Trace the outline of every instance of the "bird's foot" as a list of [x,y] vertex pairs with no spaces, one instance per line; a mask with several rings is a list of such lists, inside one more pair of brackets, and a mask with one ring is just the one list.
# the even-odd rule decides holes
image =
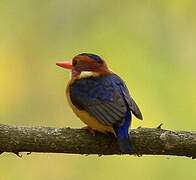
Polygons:
[[91,127],[87,126],[86,126],[81,129],[83,129],[87,130],[94,136],[95,136],[95,132]]

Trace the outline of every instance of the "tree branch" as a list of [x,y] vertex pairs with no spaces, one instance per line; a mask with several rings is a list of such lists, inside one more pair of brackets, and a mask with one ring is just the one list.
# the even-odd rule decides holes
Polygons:
[[[12,152],[19,155],[19,152],[34,152],[57,153],[87,154],[108,155],[121,154],[113,134],[109,134],[105,135],[100,133],[96,133],[96,136],[92,136],[89,132],[83,129],[60,128],[40,127],[20,127],[5,125],[0,124],[0,152]],[[161,129],[161,127],[156,128],[144,128],[132,129],[130,133],[131,140],[135,149],[129,154],[134,154],[141,155],[145,154],[150,155],[168,155],[183,156],[195,158],[196,156],[196,131],[192,132],[182,131],[172,131]]]

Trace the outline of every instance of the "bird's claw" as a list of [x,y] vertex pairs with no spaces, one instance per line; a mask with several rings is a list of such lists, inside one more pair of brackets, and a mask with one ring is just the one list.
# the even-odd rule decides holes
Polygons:
[[94,137],[96,135],[94,130],[88,126],[84,126],[86,127],[81,128],[86,130],[89,131]]

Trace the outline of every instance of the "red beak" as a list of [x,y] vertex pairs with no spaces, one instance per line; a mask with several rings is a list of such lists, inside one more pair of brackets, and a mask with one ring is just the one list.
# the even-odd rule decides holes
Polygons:
[[57,62],[56,65],[66,69],[72,69],[72,61],[59,61],[61,62]]

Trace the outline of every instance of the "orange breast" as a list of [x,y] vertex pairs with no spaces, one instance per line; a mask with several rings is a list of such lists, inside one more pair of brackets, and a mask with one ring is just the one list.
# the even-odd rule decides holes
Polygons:
[[70,81],[67,86],[66,91],[66,95],[69,103],[74,113],[86,124],[91,128],[94,129],[103,133],[110,132],[114,133],[114,131],[112,127],[104,125],[97,120],[97,119],[92,116],[87,112],[83,110],[80,110],[73,105],[70,98],[70,87],[71,81]]

